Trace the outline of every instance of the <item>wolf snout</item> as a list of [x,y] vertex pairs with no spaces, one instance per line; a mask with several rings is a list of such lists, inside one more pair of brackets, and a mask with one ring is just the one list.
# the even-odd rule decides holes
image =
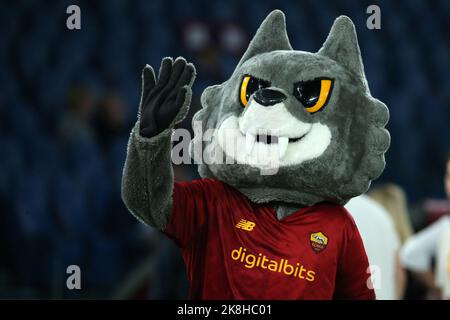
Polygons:
[[276,89],[272,88],[262,88],[258,90],[254,93],[254,98],[256,102],[263,106],[272,106],[283,101],[287,98],[285,94],[282,92]]

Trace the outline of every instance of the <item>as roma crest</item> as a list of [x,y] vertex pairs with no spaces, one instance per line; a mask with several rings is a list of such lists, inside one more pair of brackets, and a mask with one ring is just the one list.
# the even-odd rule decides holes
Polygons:
[[324,250],[326,247],[328,243],[328,237],[324,234],[321,232],[314,232],[316,233],[311,233],[310,237],[310,241],[312,249],[317,253],[318,253]]

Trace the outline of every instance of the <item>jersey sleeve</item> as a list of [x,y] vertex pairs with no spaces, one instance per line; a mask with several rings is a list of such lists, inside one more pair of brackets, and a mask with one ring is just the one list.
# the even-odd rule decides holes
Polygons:
[[201,234],[204,230],[208,222],[208,216],[211,211],[211,207],[217,202],[218,195],[223,186],[219,181],[211,179],[201,179],[190,182],[175,182],[172,197],[172,210],[170,219],[166,228],[165,233],[176,242],[179,247],[183,249],[189,246],[194,236]]
[[360,234],[352,218],[348,213],[348,222],[344,228],[341,251],[338,263],[338,269],[336,277],[336,284],[334,296],[334,299],[372,300],[375,300],[375,293],[372,287],[370,278],[369,263]]

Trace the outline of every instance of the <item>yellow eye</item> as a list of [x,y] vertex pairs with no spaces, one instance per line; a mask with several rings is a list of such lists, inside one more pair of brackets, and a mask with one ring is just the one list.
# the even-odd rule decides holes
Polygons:
[[308,113],[313,113],[317,112],[323,109],[327,104],[329,100],[333,86],[333,80],[326,78],[314,79],[316,80],[298,82],[294,84],[294,96],[302,103]]
[[262,88],[266,88],[271,86],[270,82],[248,75],[246,75],[243,79],[240,87],[240,91],[239,95],[240,97],[240,101],[243,107],[246,107],[251,96],[258,90]]

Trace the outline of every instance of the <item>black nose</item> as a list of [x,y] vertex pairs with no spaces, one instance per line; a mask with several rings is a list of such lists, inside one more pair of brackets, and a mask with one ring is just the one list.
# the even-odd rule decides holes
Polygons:
[[266,88],[262,88],[262,89],[257,90],[254,95],[254,97],[255,101],[264,106],[271,106],[281,102],[287,98],[282,92],[275,90]]

